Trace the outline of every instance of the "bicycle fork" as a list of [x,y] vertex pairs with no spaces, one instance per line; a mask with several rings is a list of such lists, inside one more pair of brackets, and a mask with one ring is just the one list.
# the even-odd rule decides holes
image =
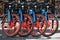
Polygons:
[[[8,23],[10,26],[11,14],[11,10],[9,8],[8,13]],[[14,22],[14,16],[12,16],[12,22]],[[12,10],[13,12],[13,9]]]
[[42,14],[47,20],[47,12],[45,7],[43,10],[42,8]]
[[8,23],[10,26],[10,10],[8,10]]
[[22,23],[23,19],[22,9],[20,9],[19,12],[19,18],[21,23]]
[[35,12],[34,10],[30,10],[29,15],[31,15],[33,20],[34,24],[36,23],[36,19]]

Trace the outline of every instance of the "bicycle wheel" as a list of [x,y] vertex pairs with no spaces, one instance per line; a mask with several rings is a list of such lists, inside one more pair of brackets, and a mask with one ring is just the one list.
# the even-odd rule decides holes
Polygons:
[[[2,24],[2,29],[7,36],[15,36],[13,35],[17,34],[17,32],[18,32],[20,27],[20,23],[18,22],[19,20],[18,16],[14,14],[11,15],[10,26],[8,23],[8,19],[7,14],[5,17]],[[14,17],[14,21],[12,21],[12,17]]]
[[42,17],[44,16],[40,14],[36,14],[37,21],[36,22],[34,25],[33,32],[32,31],[32,36],[37,37],[37,36],[41,36],[43,34],[47,27],[46,25],[46,21],[44,17]]
[[57,31],[58,27],[58,21],[54,15],[52,14],[48,14],[48,18],[47,22],[48,22],[47,28],[43,35],[43,36],[47,37],[51,36]]
[[30,16],[27,14],[23,14],[23,22],[21,23],[21,27],[18,33],[19,35],[24,37],[29,35],[31,32],[33,28],[33,22],[31,16]]

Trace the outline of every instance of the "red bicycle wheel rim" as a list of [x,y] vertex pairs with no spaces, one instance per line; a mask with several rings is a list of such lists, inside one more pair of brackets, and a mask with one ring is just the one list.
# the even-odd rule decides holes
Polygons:
[[[34,31],[35,29],[33,27],[32,36],[36,37],[41,36],[44,32],[46,30],[47,26],[46,26],[46,21],[45,18],[43,17],[43,15],[40,14],[36,14],[37,17],[39,17],[39,18],[41,17],[42,19],[39,19],[39,20],[42,20],[43,19],[44,20],[44,23],[43,26],[44,26],[44,29],[42,30],[40,29],[41,27],[43,28],[41,25],[41,23],[40,22],[38,23],[36,22],[37,23],[37,26],[35,26],[38,29],[38,33],[40,33],[38,34]],[[40,25],[38,26],[38,24]],[[39,24],[40,23],[40,24]],[[37,34],[37,35],[36,34]]]
[[[31,16],[29,16],[28,14],[23,14],[23,16],[26,16],[31,21],[31,25],[27,25],[27,26],[24,24],[22,25],[22,23],[21,23],[21,28],[20,29],[21,29],[21,31],[18,32],[18,33],[20,36],[25,37],[25,36],[28,36],[32,32],[32,29],[33,29],[33,20],[32,19]],[[27,28],[27,30],[28,32],[26,34],[23,33],[24,30],[24,28]],[[31,28],[28,27],[30,26]],[[27,23],[28,24],[28,23]],[[29,28],[29,29],[28,28]],[[22,30],[23,30],[23,31]]]
[[[52,30],[50,31],[50,34],[46,34],[46,31],[44,32],[43,36],[48,37],[51,36],[56,33],[57,30],[58,29],[58,20],[57,19],[55,19],[56,20],[57,25],[56,26],[55,29],[53,28],[55,30]],[[50,16],[51,18],[57,18],[53,14],[48,14],[48,16]],[[54,26],[53,26],[54,27]],[[48,28],[48,27],[47,28]],[[47,30],[47,29],[46,30]]]
[[[7,22],[7,20],[8,19],[6,15],[4,19],[5,22],[2,23],[2,29],[7,36],[14,36],[15,34],[17,34],[18,31],[19,31],[20,25],[17,25],[17,24],[20,24],[18,21],[19,21],[19,19],[18,16],[14,14],[11,15],[11,16],[15,16],[15,18],[16,20],[14,21],[14,23],[12,21],[10,21],[11,24],[7,26],[10,26],[8,27],[9,29],[6,30],[6,29],[4,29],[4,25],[6,23],[8,24]],[[7,31],[10,30],[11,32],[14,31],[13,33],[10,34]],[[12,29],[13,27],[17,29],[14,31],[14,29]],[[15,22],[16,21],[16,22]],[[16,23],[16,24],[15,23]]]

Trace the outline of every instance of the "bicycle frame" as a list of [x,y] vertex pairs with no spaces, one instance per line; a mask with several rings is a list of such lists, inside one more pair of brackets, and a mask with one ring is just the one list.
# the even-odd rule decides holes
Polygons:
[[22,8],[20,8],[19,13],[19,18],[21,23],[23,20],[23,14],[22,16],[23,12],[22,14]]
[[42,14],[47,20],[47,11],[45,7],[43,10],[42,8]]
[[36,19],[35,13],[34,9],[31,9],[29,13],[29,15],[32,15],[33,22],[36,23],[37,20]]
[[[10,24],[10,19],[11,19],[10,15],[11,16],[11,13],[13,13],[13,9],[11,9],[10,6],[8,10],[8,24]],[[14,22],[14,16],[12,17],[12,21]],[[13,5],[11,3],[9,5]],[[11,6],[11,7],[13,7]],[[11,10],[12,10],[12,11]]]
[[8,8],[8,24],[10,24],[10,10]]
[[[8,9],[8,24],[10,24],[10,19],[11,19],[10,15],[11,16],[11,13],[13,12],[13,9],[12,9],[9,7],[9,9]],[[14,17],[12,17],[12,20],[14,22]],[[11,5],[13,5],[11,3],[9,4],[12,7]],[[12,11],[11,10],[12,10]]]

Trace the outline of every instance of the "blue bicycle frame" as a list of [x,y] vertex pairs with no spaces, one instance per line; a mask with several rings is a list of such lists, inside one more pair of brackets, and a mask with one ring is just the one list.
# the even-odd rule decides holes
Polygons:
[[29,13],[29,15],[31,15],[34,23],[36,23],[36,18],[34,9],[31,9]]
[[20,8],[19,12],[19,16],[20,22],[23,22],[23,17],[22,8]]
[[[10,21],[11,17],[10,19],[11,13],[11,9],[8,9],[8,24],[10,24]],[[12,20],[14,23],[14,17],[13,15]],[[12,11],[13,13],[13,8]]]
[[10,9],[8,9],[8,24],[10,24],[10,16],[11,12],[10,14]]
[[42,8],[42,14],[47,20],[47,11],[45,7],[43,10]]

